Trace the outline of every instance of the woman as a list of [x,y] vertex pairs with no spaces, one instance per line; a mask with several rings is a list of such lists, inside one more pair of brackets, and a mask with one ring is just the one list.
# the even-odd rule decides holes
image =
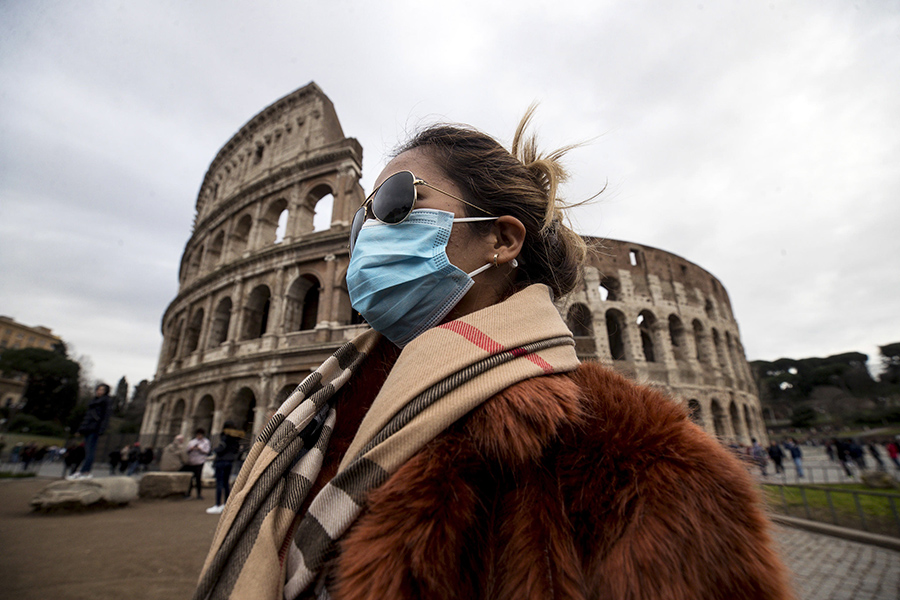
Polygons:
[[572,337],[552,302],[575,287],[586,250],[582,239],[565,226],[556,191],[565,174],[559,163],[563,150],[542,158],[524,134],[530,110],[516,132],[511,153],[487,135],[464,127],[436,126],[420,133],[399,151],[376,180],[376,190],[352,221],[347,281],[352,303],[374,329],[347,344],[304,381],[267,424],[251,450],[220,521],[195,598],[789,598],[783,566],[773,550],[755,489],[744,469],[722,447],[689,422],[684,409],[658,392],[636,385],[597,363],[578,364]]
[[213,464],[215,474],[216,488],[215,505],[206,510],[207,514],[220,514],[223,510],[230,491],[230,478],[233,464],[238,457],[241,441],[243,437],[243,431],[236,429],[235,424],[229,420],[224,423],[221,439],[214,451],[215,457]]

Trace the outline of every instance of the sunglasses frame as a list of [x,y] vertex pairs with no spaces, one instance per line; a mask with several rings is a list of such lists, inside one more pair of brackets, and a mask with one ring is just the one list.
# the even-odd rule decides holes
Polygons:
[[[416,186],[421,185],[452,198],[495,218],[493,214],[484,209],[473,204],[457,196],[434,186],[419,178],[415,174],[408,170],[402,170],[393,174],[386,179],[369,195],[355,212],[351,222],[350,241],[348,246],[351,251],[354,245],[353,238],[358,236],[359,230],[354,237],[353,226],[360,211],[365,211],[364,215],[363,224],[367,219],[370,212],[373,218],[386,225],[392,225],[399,224],[408,219],[411,213],[415,208],[418,197]],[[378,193],[387,182],[394,177],[407,172],[412,178],[412,185],[413,196],[409,211],[399,221],[393,222],[388,222],[381,219],[374,213],[374,201]]]

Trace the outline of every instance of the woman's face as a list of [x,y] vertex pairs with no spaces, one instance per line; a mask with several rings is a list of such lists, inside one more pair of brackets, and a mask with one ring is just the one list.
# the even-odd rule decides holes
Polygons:
[[[474,228],[462,223],[457,223],[453,226],[446,251],[450,263],[465,272],[469,273],[491,262],[493,255],[493,244],[489,237],[483,237],[476,234]],[[447,177],[427,152],[416,148],[399,155],[390,162],[380,174],[375,183],[375,189],[390,176],[401,171],[410,171],[418,178],[439,189],[455,196],[463,197],[462,191]],[[418,185],[415,209],[433,209],[451,212],[458,218],[466,217],[465,204],[447,195],[423,185]],[[451,320],[492,304],[497,299],[489,300],[485,295],[484,273],[474,277],[475,284],[451,312],[445,320]]]

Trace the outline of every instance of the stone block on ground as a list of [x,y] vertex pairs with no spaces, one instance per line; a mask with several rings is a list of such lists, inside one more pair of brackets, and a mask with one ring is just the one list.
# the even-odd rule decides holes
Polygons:
[[145,498],[164,498],[178,495],[182,496],[188,493],[190,485],[192,474],[188,472],[148,472],[143,475],[140,482],[139,493],[140,497]]
[[107,477],[96,479],[62,480],[54,482],[44,487],[31,499],[30,504],[33,510],[40,511],[67,510],[93,508],[115,507],[125,505],[138,498],[138,483],[130,477]]

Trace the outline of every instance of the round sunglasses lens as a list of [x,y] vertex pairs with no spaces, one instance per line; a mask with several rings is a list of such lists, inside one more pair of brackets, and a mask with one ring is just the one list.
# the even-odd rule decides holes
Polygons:
[[372,211],[376,218],[383,223],[393,224],[401,222],[409,215],[415,201],[415,192],[414,177],[412,173],[407,171],[402,171],[393,175],[383,182],[372,200]]
[[352,254],[357,239],[361,229],[366,219],[366,207],[361,207],[356,212],[351,223],[349,245],[350,253]]

